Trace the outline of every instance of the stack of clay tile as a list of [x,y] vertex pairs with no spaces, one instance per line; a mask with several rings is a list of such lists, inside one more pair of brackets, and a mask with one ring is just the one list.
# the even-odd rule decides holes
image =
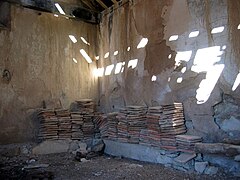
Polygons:
[[95,138],[99,139],[100,137],[101,139],[101,133],[100,129],[103,119],[102,121],[103,114],[99,112],[95,112],[94,115],[93,120],[95,132],[94,134]]
[[161,118],[162,114],[162,108],[161,106],[157,106],[155,107],[149,107],[148,110],[146,121],[147,122],[148,138],[149,142],[151,146],[155,146],[159,147],[160,145],[160,132],[159,119]]
[[108,132],[108,139],[113,140],[117,140],[118,136],[117,130],[118,120],[116,116],[117,116],[117,113],[114,112],[112,113],[107,114]]
[[38,118],[40,121],[40,126],[39,139],[41,140],[54,139],[58,139],[58,120],[55,115],[55,111],[53,110],[44,110],[46,109],[42,110],[38,113]]
[[70,112],[68,110],[64,109],[57,109],[59,110],[55,110],[56,116],[58,120],[59,124],[58,131],[58,139],[71,139],[72,130],[71,129],[71,121]]
[[71,136],[72,140],[79,140],[83,139],[84,136],[83,135],[82,127],[83,123],[83,114],[82,116],[80,112],[71,112],[70,115],[71,113],[72,128],[72,132]]
[[124,107],[123,109],[120,109],[120,111],[117,116],[118,122],[117,128],[118,132],[118,141],[122,142],[126,142],[124,143],[128,142],[128,124],[127,115],[127,111]]
[[139,141],[140,133],[141,129],[146,129],[146,116],[147,108],[143,106],[128,106],[126,107],[127,111],[127,119],[129,124],[128,129],[128,133],[129,137],[128,142],[131,143],[139,143]]
[[182,103],[173,103],[175,104],[168,105],[164,105],[162,106],[163,110],[163,114],[159,121],[160,129],[161,136],[167,137],[177,135],[182,134],[186,132],[185,119],[184,121],[183,107]]
[[81,99],[83,100],[76,101],[78,108],[79,111],[83,117],[83,122],[82,129],[84,136],[84,138],[92,138],[94,135],[94,126],[93,122],[94,112],[94,104],[92,100],[90,99]]
[[161,146],[161,148],[165,149],[176,150],[176,144],[175,135],[177,135],[182,134],[186,132],[185,119],[184,121],[183,107],[182,103],[175,103],[168,105],[164,105],[162,106],[163,110],[163,112],[162,116],[159,121],[160,128],[161,142],[160,140]]
[[97,123],[100,131],[101,137],[101,138],[106,139],[104,138],[108,138],[108,122],[107,117],[106,115],[102,115],[97,119]]
[[187,152],[194,152],[194,147],[196,142],[197,143],[202,142],[202,138],[198,136],[186,135],[177,135],[176,138],[177,145],[177,149],[180,151]]
[[147,129],[141,129],[139,139],[139,144],[148,146],[152,146],[151,139],[150,141],[149,134],[149,130]]

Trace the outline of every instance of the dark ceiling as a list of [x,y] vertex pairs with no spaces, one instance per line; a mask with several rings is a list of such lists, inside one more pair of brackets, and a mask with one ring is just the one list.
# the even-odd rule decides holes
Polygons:
[[[106,9],[114,5],[115,6],[119,6],[124,1],[128,1],[126,0],[0,0],[0,1],[5,2],[16,4],[18,4],[22,6],[40,11],[44,11],[56,14],[67,17],[67,18],[78,19],[88,22],[93,23],[99,23],[100,21],[101,16],[100,14]],[[58,3],[64,11],[64,14],[60,13],[58,9],[56,7],[56,3]]]

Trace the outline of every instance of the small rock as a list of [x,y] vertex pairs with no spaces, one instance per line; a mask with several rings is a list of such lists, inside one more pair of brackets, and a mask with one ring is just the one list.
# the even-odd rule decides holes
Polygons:
[[138,167],[142,168],[143,166],[144,165],[136,164],[130,164],[129,167],[132,168],[140,168]]
[[240,162],[240,155],[238,155],[234,157],[234,160],[238,162]]
[[212,166],[208,166],[210,167],[207,167],[204,173],[209,175],[213,175],[217,174],[218,170],[218,167]]
[[208,166],[208,162],[195,162],[195,171],[197,171],[199,173],[203,173],[207,166]]
[[26,162],[29,164],[36,162],[36,160],[35,159],[31,159]]
[[79,146],[78,142],[74,141],[73,140],[70,144],[69,148],[69,152],[71,152],[76,151],[79,147]]
[[90,161],[85,158],[81,158],[80,161],[83,162],[88,162]]
[[87,144],[83,142],[79,142],[78,145],[81,151],[87,151]]
[[196,157],[195,158],[196,161],[203,161],[203,157],[201,153],[198,153]]
[[49,165],[47,164],[36,164],[34,165],[30,165],[24,166],[24,169],[32,169],[45,168],[49,167]]
[[21,153],[24,154],[25,154],[25,155],[30,153],[30,150],[26,147],[28,146],[22,146],[21,149]]
[[98,153],[96,152],[100,153],[103,153],[104,151],[104,149],[105,145],[103,141],[99,141],[98,143],[91,148],[91,151]]
[[103,172],[101,171],[99,172],[95,172],[91,173],[95,176],[99,176],[102,175]]
[[87,150],[88,153],[91,152],[91,147],[88,147]]

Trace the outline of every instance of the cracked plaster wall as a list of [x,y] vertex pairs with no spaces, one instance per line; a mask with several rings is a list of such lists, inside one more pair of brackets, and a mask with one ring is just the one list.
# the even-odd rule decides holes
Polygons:
[[[100,28],[100,39],[101,37],[99,68],[103,67],[120,62],[127,62],[132,59],[138,59],[137,67],[133,69],[125,67],[124,73],[114,74],[114,69],[110,76],[99,77],[100,85],[100,101],[101,109],[106,112],[116,111],[120,108],[126,105],[144,105],[151,106],[165,104],[175,102],[183,102],[185,110],[185,117],[189,134],[194,134],[203,136],[205,142],[222,142],[226,139],[235,140],[240,140],[239,129],[234,127],[240,123],[239,113],[240,95],[240,86],[233,92],[232,87],[239,72],[240,54],[240,42],[239,38],[240,32],[237,28],[240,23],[240,1],[228,0],[165,0],[161,1],[157,0],[136,0],[126,4],[103,17]],[[215,47],[220,48],[222,55],[218,56],[220,60],[212,65],[214,67],[224,67],[206,102],[201,104],[197,104],[197,95],[200,83],[204,84],[205,79],[213,77],[212,72],[203,70],[198,72],[191,69],[195,62],[194,61],[199,49],[209,49],[209,47]],[[183,61],[180,66],[174,70],[176,54],[180,51],[191,51],[191,55],[187,61]],[[137,49],[137,45],[143,37],[148,38],[148,43],[146,47],[141,49]],[[200,57],[200,61],[210,61],[214,58],[206,50],[204,57]],[[224,26],[224,31],[216,34],[211,34],[212,29],[220,26]],[[189,33],[196,30],[200,31],[198,37],[192,38],[188,37]],[[177,35],[180,37],[175,41],[169,42],[169,37],[173,35]],[[202,92],[211,88],[211,83],[207,82],[207,86],[201,89]],[[152,75],[156,75],[157,79],[154,83],[151,80]],[[104,58],[105,52],[110,52],[110,57]],[[182,83],[177,83],[178,77],[182,77]],[[112,55],[114,51],[120,51],[117,56]],[[180,68],[186,67],[186,71],[182,73]],[[129,52],[126,50],[129,45],[131,49]],[[172,57],[168,58],[170,53]]]
[[[37,131],[37,122],[34,118],[33,112],[38,108],[43,107],[43,101],[46,102],[47,107],[58,107],[61,101],[63,108],[69,108],[70,103],[81,98],[90,98],[97,99],[98,95],[98,84],[97,80],[92,74],[93,69],[96,67],[96,63],[88,64],[81,55],[79,51],[82,47],[92,57],[96,55],[98,34],[97,26],[78,21],[70,20],[63,17],[54,18],[53,14],[45,13],[19,7],[11,6],[11,28],[7,30],[0,29],[0,69],[1,73],[0,86],[0,121],[1,125],[0,130],[0,143],[7,143],[20,142],[32,140],[36,137]],[[2,71],[7,68],[12,76],[11,80],[8,84],[2,77]],[[73,34],[78,40],[78,43],[73,44],[67,35]],[[80,35],[90,42],[91,46],[86,45],[80,41]],[[76,65],[71,58],[75,58],[78,62]]]

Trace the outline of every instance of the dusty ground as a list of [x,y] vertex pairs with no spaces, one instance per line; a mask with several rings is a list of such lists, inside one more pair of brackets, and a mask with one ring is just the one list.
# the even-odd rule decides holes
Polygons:
[[[233,179],[235,178],[220,174],[214,176],[198,175],[194,173],[186,173],[169,168],[163,166],[158,164],[145,163],[131,160],[127,159],[123,159],[105,156],[98,157],[86,162],[79,162],[74,159],[74,155],[70,154],[54,154],[52,155],[44,155],[32,157],[13,157],[11,158],[1,157],[0,168],[0,179],[34,179],[33,177],[40,174],[50,177],[53,175],[54,179],[61,180],[75,180],[79,179],[84,180],[90,180],[94,179],[103,180],[129,179],[138,180],[144,179],[145,180],[165,179],[163,180],[172,179],[179,179],[183,180],[198,179],[208,179],[210,180],[215,179],[219,180],[224,179]],[[25,163],[31,159],[36,160],[35,164],[40,164],[42,163],[49,164],[49,167],[45,168],[38,169],[22,170],[23,166],[29,164]]]

